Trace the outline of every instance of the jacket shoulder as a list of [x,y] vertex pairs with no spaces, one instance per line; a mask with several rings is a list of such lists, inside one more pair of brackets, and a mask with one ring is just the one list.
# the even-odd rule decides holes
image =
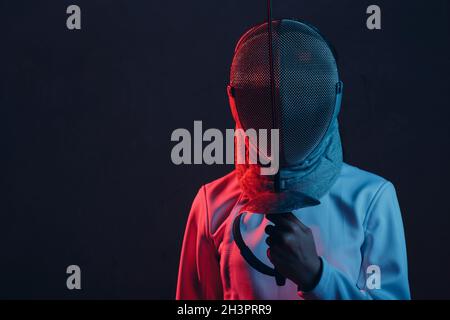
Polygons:
[[340,203],[345,204],[354,209],[361,220],[363,220],[372,205],[376,202],[380,201],[380,196],[383,195],[383,200],[387,197],[395,197],[395,189],[392,183],[386,179],[378,175],[344,163],[339,177],[332,189],[330,193],[332,198],[339,199]]
[[344,163],[339,178],[343,180],[347,183],[357,186],[363,185],[367,188],[374,187],[376,188],[386,183],[389,183],[389,181],[382,177],[376,174],[362,169],[355,166]]
[[203,186],[205,194],[205,198],[209,221],[209,229],[212,235],[222,223],[224,222],[239,200],[241,195],[239,183],[234,170],[232,172],[220,178],[208,183]]

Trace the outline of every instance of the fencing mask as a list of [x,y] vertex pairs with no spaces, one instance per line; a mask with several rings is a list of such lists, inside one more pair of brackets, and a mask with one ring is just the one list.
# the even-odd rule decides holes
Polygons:
[[[279,129],[279,171],[271,176],[260,175],[259,164],[235,164],[240,184],[246,203],[241,212],[259,213],[264,214],[289,212],[305,207],[320,204],[319,200],[331,187],[338,175],[342,164],[342,151],[338,129],[337,117],[339,112],[343,86],[339,78],[334,51],[328,42],[315,27],[300,21],[283,19],[274,21],[270,18],[267,22],[254,27],[245,33],[237,43],[232,63],[228,91],[232,111],[237,127],[244,130],[253,129]],[[257,259],[244,243],[240,231],[240,214],[235,219],[233,230],[235,240],[247,262],[259,271],[276,277],[279,285],[284,283],[282,277],[274,270]]]

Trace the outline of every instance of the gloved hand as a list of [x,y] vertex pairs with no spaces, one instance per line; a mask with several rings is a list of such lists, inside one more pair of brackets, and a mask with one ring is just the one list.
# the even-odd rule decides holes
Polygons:
[[270,214],[266,215],[267,219],[275,224],[269,225],[265,228],[265,232],[269,235],[265,241],[269,246],[267,253],[270,260],[281,275],[291,280],[298,285],[299,290],[304,291],[308,291],[314,288],[318,282],[320,278],[322,270],[322,262],[316,251],[312,231],[291,213],[284,213],[280,214]]

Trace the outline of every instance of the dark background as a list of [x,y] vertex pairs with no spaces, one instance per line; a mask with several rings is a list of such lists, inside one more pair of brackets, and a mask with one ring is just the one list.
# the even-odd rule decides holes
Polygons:
[[[190,205],[199,187],[231,170],[231,166],[175,166],[170,161],[171,132],[178,127],[192,129],[194,120],[203,120],[204,128],[233,128],[225,91],[234,45],[242,32],[265,19],[265,0],[131,1],[127,0],[45,1],[0,0],[0,160],[0,298],[173,298],[182,236]],[[336,47],[340,58],[341,75],[345,84],[341,123],[347,162],[386,177],[395,184],[403,214],[408,250],[410,283],[413,298],[450,298],[449,147],[450,96],[449,77],[450,2],[445,0],[426,1],[274,0],[274,17],[292,17],[304,19],[318,26]],[[78,4],[82,11],[82,31],[71,31],[66,28],[66,9],[69,4]],[[371,31],[366,28],[366,7],[377,3],[382,9],[382,30]],[[66,266],[76,264],[82,268],[82,291],[66,289]]]

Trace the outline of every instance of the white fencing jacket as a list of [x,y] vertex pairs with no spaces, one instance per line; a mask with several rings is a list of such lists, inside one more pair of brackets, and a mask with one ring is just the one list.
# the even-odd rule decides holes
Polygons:
[[[192,205],[185,232],[181,254],[176,299],[410,299],[407,269],[407,259],[402,220],[398,202],[394,187],[390,182],[376,175],[345,164],[336,182],[327,194],[320,199],[321,205],[293,211],[294,215],[313,231],[317,252],[323,263],[322,273],[317,286],[308,292],[297,292],[297,286],[288,279],[285,286],[277,286],[274,278],[260,273],[247,264],[233,240],[232,225],[235,217],[243,205],[239,183],[234,172],[201,187]],[[260,260],[272,267],[266,254],[268,246],[265,242],[266,235],[264,229],[269,222],[262,214],[248,213],[243,216],[241,223],[241,231],[246,244]]]

